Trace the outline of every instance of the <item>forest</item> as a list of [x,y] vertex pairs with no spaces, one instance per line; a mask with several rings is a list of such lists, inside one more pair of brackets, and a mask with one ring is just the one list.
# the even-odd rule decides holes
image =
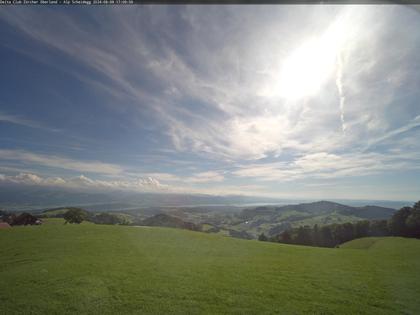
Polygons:
[[267,241],[291,244],[326,247],[336,247],[343,243],[350,241],[357,238],[372,236],[399,236],[413,238],[420,238],[420,200],[411,207],[404,207],[394,213],[390,219],[386,220],[362,220],[353,223],[349,222],[341,224],[333,224],[321,226],[317,225],[311,226],[302,226],[290,229],[272,237],[268,237],[264,234],[259,235],[258,239],[261,241]]

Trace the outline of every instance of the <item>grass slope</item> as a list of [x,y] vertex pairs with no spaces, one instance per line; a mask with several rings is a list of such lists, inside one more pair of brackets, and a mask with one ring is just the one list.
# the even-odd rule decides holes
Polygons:
[[[303,313],[328,314],[415,314],[420,308],[420,241],[400,238],[376,238],[372,241],[353,241],[337,249],[318,248],[249,241],[196,232],[164,228],[87,225],[71,225],[47,224],[42,226],[20,227],[0,231],[0,314],[64,314],[68,313],[87,314],[257,314],[299,314]],[[357,243],[367,242],[369,246]]]

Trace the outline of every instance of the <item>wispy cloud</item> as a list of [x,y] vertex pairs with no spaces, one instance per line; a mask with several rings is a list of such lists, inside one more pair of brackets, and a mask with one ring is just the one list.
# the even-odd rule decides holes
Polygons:
[[81,172],[85,172],[105,174],[120,174],[123,170],[120,166],[112,164],[95,161],[82,161],[58,156],[38,154],[21,150],[10,150],[0,149],[0,160],[12,161],[16,162],[17,161],[30,165],[40,165],[54,168],[70,170]]
[[420,127],[420,115],[409,121],[404,125],[401,127],[388,131],[384,134],[375,139],[371,139],[368,143],[367,149],[374,145],[402,134],[414,129]]
[[343,86],[343,63],[341,54],[338,55],[337,68],[337,72],[336,83],[338,91],[339,96],[340,112],[340,118],[342,127],[342,131],[345,132],[346,126],[345,128],[344,110],[345,102],[345,98]]
[[186,181],[192,183],[197,183],[216,182],[223,182],[224,180],[224,176],[221,172],[213,171],[208,171],[206,172],[202,172],[194,174],[194,176],[190,177],[187,178]]
[[190,175],[176,175],[168,173],[148,173],[147,176],[153,177],[165,182],[178,182],[186,184],[196,183],[223,182],[224,178],[223,172],[219,171],[208,171],[204,172],[194,173]]
[[44,129],[49,131],[56,132],[60,131],[59,129],[47,127],[35,121],[23,118],[19,116],[15,115],[6,114],[6,113],[0,111],[0,123],[2,122],[14,124],[32,128]]
[[281,181],[285,182],[294,180],[314,178],[317,179],[338,178],[360,176],[364,176],[386,172],[409,170],[416,170],[420,169],[420,157],[415,155],[393,154],[380,154],[376,153],[354,154],[339,155],[323,152],[302,156],[290,163],[280,162],[264,164],[245,165],[232,172],[233,175],[240,177],[254,178],[263,181]]

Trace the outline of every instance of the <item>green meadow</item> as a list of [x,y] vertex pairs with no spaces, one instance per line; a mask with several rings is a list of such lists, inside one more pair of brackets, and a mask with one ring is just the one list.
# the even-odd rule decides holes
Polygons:
[[236,239],[223,236],[183,230],[163,228],[95,225],[91,224],[63,225],[61,220],[48,220],[43,226],[29,226],[0,230],[0,314],[7,314],[307,314],[414,314],[420,311],[420,240],[399,238],[372,238],[358,239],[334,249],[297,246]]

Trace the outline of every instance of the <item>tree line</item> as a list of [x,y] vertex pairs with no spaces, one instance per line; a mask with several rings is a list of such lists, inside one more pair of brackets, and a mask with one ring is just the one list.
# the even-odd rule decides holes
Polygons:
[[131,223],[124,216],[105,212],[103,213],[94,214],[80,208],[72,208],[65,212],[63,216],[65,223],[74,223],[79,224],[84,221],[89,221],[96,224],[115,225],[128,225]]
[[54,217],[55,218],[64,218],[65,224],[69,223],[74,224],[79,224],[85,221],[89,221],[96,224],[121,225],[128,225],[132,223],[126,218],[122,215],[115,214],[109,213],[91,213],[83,209],[74,207],[70,207],[66,212],[47,216],[43,214],[36,215],[24,212],[19,214],[20,213],[11,213],[0,209],[0,222],[5,222],[13,226],[16,225],[33,225],[42,224],[42,218]]
[[392,217],[388,220],[365,220],[352,223],[335,224],[320,226],[316,224],[312,227],[308,226],[301,226],[297,228],[289,229],[279,234],[269,238],[262,234],[257,238],[261,241],[267,241],[303,245],[325,247],[335,247],[341,244],[352,240],[358,238],[370,236],[398,236],[416,238],[420,238],[420,200],[411,207],[404,207],[394,213]]

